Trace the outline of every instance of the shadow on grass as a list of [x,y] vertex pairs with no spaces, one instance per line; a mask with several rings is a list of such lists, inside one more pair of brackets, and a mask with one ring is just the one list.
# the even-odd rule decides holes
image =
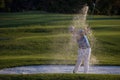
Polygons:
[[120,20],[120,17],[115,17],[111,18],[113,17],[103,18],[104,17],[98,18],[94,18],[90,17],[92,18],[88,17],[88,20]]
[[100,26],[98,27],[92,27],[93,30],[98,31],[120,31],[119,28],[120,30],[120,26],[109,26],[111,27],[107,26]]
[[22,75],[0,75],[1,80],[120,80],[120,76],[118,75],[114,75],[100,74],[36,74],[26,75],[20,74]]

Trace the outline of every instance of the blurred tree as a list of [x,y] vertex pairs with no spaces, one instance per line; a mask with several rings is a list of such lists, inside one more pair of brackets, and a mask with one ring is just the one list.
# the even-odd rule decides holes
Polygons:
[[0,0],[0,8],[5,8],[5,1],[4,0]]
[[5,7],[5,1],[4,0],[0,0],[0,11],[4,11]]
[[95,7],[94,12],[94,14],[100,14],[104,15],[102,14],[111,15],[120,14],[120,0],[0,0],[0,11],[17,12],[23,11],[36,10],[49,12],[56,13],[78,13],[80,9],[81,9],[84,4],[88,3],[89,7],[89,13],[92,13],[94,7]]
[[120,4],[119,6],[120,2],[119,0],[99,0],[96,5],[96,9],[98,10],[99,14],[103,14],[110,15],[115,14],[119,14]]
[[9,11],[10,13],[11,9],[11,4],[13,0],[5,0],[5,11]]

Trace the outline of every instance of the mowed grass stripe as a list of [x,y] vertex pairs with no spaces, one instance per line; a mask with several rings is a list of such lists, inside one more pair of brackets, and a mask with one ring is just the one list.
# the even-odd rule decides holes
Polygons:
[[[42,64],[52,64],[52,62],[57,61],[62,64],[75,64],[75,62],[77,55],[77,49],[73,54],[68,56],[68,51],[65,51],[65,47],[66,47],[68,43],[70,38],[70,34],[68,30],[69,26],[71,25],[72,19],[75,15],[61,14],[52,14],[28,13],[12,13],[8,14],[0,14],[2,20],[0,20],[0,47],[0,59],[1,59],[0,63],[0,67],[3,68],[7,67],[23,65]],[[120,26],[119,20],[120,22],[119,16],[93,16],[94,19],[92,19],[89,14],[88,18],[88,21],[90,25],[99,44],[103,46],[101,47],[103,48],[99,47],[96,49],[96,53],[92,53],[99,61],[100,62],[96,64],[105,65],[120,65],[119,61],[120,53],[119,55],[120,49],[119,50],[120,44],[119,45],[120,37],[119,39],[120,31]],[[69,61],[66,60],[71,60]]]
[[120,76],[118,75],[114,75],[100,74],[34,74],[26,75],[28,74],[24,75],[20,74],[21,75],[0,75],[0,78],[3,80],[25,80],[23,79],[28,80],[89,80],[87,79],[92,80],[119,80],[120,78]]

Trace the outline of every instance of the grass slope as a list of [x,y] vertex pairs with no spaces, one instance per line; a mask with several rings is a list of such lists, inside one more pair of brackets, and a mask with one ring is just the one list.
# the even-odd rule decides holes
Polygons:
[[118,75],[104,75],[90,74],[36,74],[38,75],[34,74],[36,75],[33,74],[31,75],[0,75],[0,80],[120,80],[120,76]]
[[[9,67],[26,65],[49,64],[75,64],[76,57],[77,55],[77,51],[69,54],[66,48],[65,48],[67,43],[69,42],[70,35],[68,31],[68,26],[71,25],[72,19],[75,15],[61,14],[54,14],[28,13],[0,13],[0,68],[4,68]],[[91,19],[89,15],[88,18],[88,22],[90,23],[91,27],[95,34],[95,35],[100,45],[101,43],[102,47],[98,48],[94,54],[99,62],[94,64],[101,65],[120,65],[119,58],[120,56],[119,51],[120,53],[120,48],[119,50],[120,45],[119,40],[120,42],[120,17],[118,16],[94,16],[94,19]]]

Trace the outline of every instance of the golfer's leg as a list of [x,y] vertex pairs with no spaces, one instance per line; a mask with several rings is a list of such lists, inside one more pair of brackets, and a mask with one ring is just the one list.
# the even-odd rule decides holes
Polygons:
[[75,74],[77,72],[79,68],[82,63],[83,54],[81,53],[83,52],[81,48],[79,51],[78,49],[78,57],[77,62],[73,71]]
[[91,51],[91,48],[87,48],[85,51],[84,64],[84,73],[87,73],[89,68],[89,63]]

